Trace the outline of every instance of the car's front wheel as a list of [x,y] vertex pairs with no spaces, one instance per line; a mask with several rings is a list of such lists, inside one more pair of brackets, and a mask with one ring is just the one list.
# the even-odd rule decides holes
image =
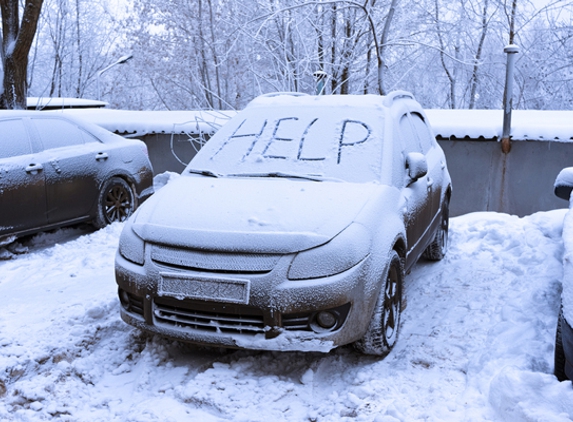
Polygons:
[[396,251],[392,251],[389,265],[384,285],[379,294],[369,326],[365,334],[361,339],[353,344],[362,353],[371,355],[384,356],[388,354],[395,344],[397,340],[402,306],[402,287],[404,276],[404,271],[401,259]]
[[99,195],[97,213],[94,223],[96,227],[101,228],[114,222],[123,222],[132,214],[136,207],[135,193],[127,181],[119,177],[112,177],[104,183]]

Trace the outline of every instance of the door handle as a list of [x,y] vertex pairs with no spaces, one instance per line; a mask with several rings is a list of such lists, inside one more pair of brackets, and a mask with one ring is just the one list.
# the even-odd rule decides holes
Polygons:
[[43,170],[43,166],[41,164],[31,163],[25,169],[26,172],[32,174],[36,174],[40,171]]
[[95,159],[98,161],[102,160],[106,160],[109,157],[107,153],[105,152],[100,152],[96,154]]

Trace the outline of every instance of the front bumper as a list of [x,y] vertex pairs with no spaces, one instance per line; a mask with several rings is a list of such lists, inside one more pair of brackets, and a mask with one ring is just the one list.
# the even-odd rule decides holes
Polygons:
[[[321,279],[292,281],[285,278],[294,254],[281,256],[272,270],[263,273],[241,274],[216,273],[159,264],[151,258],[150,246],[146,246],[145,264],[141,266],[127,261],[118,253],[116,257],[116,276],[121,303],[121,316],[124,321],[143,330],[184,341],[211,346],[268,350],[291,350],[327,352],[335,347],[357,341],[366,331],[378,293],[376,278],[370,276],[370,261],[369,257],[345,272]],[[327,329],[318,322],[318,316],[321,311],[333,316],[337,322]],[[200,289],[211,285],[207,292],[187,294],[181,287],[195,284]],[[239,287],[242,281],[247,288]]]

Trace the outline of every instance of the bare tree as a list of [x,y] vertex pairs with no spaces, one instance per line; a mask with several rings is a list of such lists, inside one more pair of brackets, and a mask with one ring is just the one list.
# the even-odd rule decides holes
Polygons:
[[3,85],[0,94],[0,109],[26,109],[27,85],[28,55],[36,32],[38,20],[40,16],[43,0],[26,0],[21,23],[20,21],[19,0],[0,0],[0,8],[2,20],[1,53],[3,76]]

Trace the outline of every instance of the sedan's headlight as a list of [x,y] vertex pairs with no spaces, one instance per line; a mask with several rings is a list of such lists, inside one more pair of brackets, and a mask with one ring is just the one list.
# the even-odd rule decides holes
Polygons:
[[119,254],[124,258],[129,261],[140,265],[144,265],[144,242],[132,229],[132,222],[135,218],[130,218],[124,227],[119,240]]
[[292,280],[310,279],[331,276],[350,269],[364,259],[369,253],[371,242],[370,236],[365,227],[357,223],[353,223],[347,228],[327,243],[321,246],[305,251],[298,253],[293,260],[288,272],[288,278]]

